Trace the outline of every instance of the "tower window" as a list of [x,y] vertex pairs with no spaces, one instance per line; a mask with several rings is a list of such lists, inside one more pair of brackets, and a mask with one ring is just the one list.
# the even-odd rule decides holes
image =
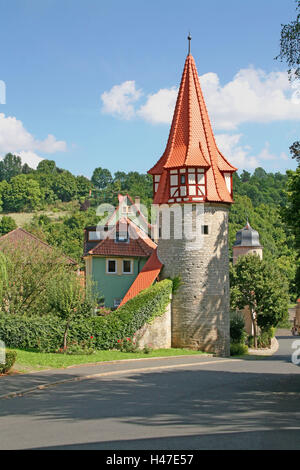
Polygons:
[[202,228],[202,234],[207,235],[208,235],[209,231],[208,229],[208,225],[203,225]]

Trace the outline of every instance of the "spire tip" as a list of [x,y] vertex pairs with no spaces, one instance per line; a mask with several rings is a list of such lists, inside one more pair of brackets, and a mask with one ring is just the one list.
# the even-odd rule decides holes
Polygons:
[[190,55],[191,51],[191,42],[192,36],[191,38],[191,34],[190,31],[187,38],[189,42],[188,51],[188,55]]

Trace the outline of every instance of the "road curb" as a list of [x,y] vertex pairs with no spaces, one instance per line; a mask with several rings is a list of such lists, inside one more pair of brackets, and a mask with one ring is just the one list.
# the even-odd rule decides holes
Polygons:
[[152,367],[145,367],[137,369],[129,369],[114,371],[103,372],[76,377],[71,378],[34,386],[30,388],[19,390],[15,392],[11,392],[7,394],[0,395],[0,399],[7,399],[11,398],[20,397],[31,393],[35,391],[42,390],[52,387],[68,383],[86,380],[88,379],[100,377],[111,376],[121,374],[134,373],[151,371],[158,370],[179,368],[195,366],[199,366],[213,364],[223,363],[228,362],[239,361],[239,359],[222,359],[214,361],[198,362],[180,364],[168,365]]
[[[187,357],[217,357],[211,353],[204,353],[202,354],[189,354],[185,355],[167,356],[147,357],[141,358],[123,359],[119,359],[107,361],[88,362],[86,363],[75,364],[64,367],[44,369],[42,369],[21,373],[16,372],[16,375],[29,375],[46,372],[52,371],[59,370],[59,371],[73,368],[77,368],[87,366],[95,366],[105,364],[113,364],[130,362],[139,361],[146,361],[166,359],[170,359]],[[1,394],[0,397],[1,399]]]

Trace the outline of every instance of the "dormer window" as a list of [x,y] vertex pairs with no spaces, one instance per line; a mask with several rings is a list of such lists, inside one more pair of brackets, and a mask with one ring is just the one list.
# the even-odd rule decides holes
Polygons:
[[132,211],[131,206],[124,205],[122,209],[122,213],[124,214],[131,213]]
[[116,242],[119,243],[125,243],[129,241],[128,232],[116,232]]
[[88,231],[88,240],[91,241],[99,241],[101,239],[100,235],[100,231],[92,230],[94,231],[90,230],[92,231]]

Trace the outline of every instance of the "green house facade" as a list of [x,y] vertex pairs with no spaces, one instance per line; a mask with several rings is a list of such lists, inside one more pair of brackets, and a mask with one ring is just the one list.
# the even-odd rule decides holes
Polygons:
[[95,255],[86,258],[86,275],[93,281],[99,295],[104,297],[104,306],[111,308],[117,308],[120,304],[125,295],[136,278],[145,264],[148,258],[144,257],[133,257],[99,256]]
[[[84,248],[85,272],[86,282],[91,280],[97,292],[99,299],[104,297],[104,306],[114,309],[118,307],[140,274],[149,259],[158,246],[148,235],[149,226],[129,196],[125,196],[119,195],[119,205],[114,214],[114,219],[111,218],[103,228],[94,226],[86,227],[84,233]],[[130,218],[129,213],[135,218],[135,222]],[[137,225],[138,219],[142,219],[140,225]]]

